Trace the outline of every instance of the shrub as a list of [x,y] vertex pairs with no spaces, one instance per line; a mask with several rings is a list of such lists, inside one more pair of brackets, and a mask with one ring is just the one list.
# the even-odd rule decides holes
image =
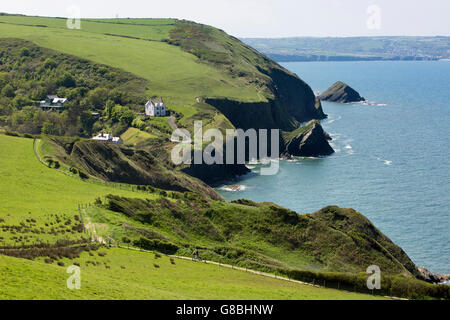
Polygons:
[[20,54],[22,57],[26,57],[30,55],[30,50],[27,48],[22,48]]
[[141,237],[140,239],[133,242],[137,247],[148,250],[157,250],[166,253],[175,253],[178,249],[179,247],[175,244],[171,242],[163,240],[155,239],[151,239],[151,240],[144,237]]
[[65,266],[64,262],[60,261],[56,264],[58,264],[58,266],[64,267]]
[[78,170],[78,174],[80,178],[84,180],[88,179],[88,175],[80,170]]
[[2,95],[9,98],[13,98],[15,95],[15,91],[13,87],[9,84],[6,84],[1,91],[1,95]]
[[15,132],[11,131],[7,131],[9,130],[5,131],[5,135],[19,137],[19,134]]
[[98,256],[103,257],[107,255],[107,253],[103,251],[102,252],[98,252]]

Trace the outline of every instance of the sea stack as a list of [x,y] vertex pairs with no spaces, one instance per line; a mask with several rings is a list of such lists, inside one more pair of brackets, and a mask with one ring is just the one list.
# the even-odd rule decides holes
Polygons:
[[323,101],[328,101],[332,102],[343,103],[360,102],[365,100],[358,92],[346,84],[340,81],[334,83],[331,87],[321,94],[318,98]]
[[293,132],[286,142],[286,147],[283,156],[286,157],[296,156],[305,157],[312,157],[327,156],[332,154],[335,152],[328,142],[332,140],[328,133],[324,132],[319,120],[312,120],[306,125]]

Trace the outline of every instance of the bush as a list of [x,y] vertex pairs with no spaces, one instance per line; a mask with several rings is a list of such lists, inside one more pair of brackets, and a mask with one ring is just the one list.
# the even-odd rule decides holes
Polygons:
[[78,170],[78,174],[80,178],[84,180],[87,179],[88,179],[88,175],[86,174],[80,170]]
[[20,54],[22,57],[26,57],[30,55],[30,52],[28,48],[22,48]]
[[133,242],[134,245],[143,249],[148,250],[155,250],[166,253],[175,253],[179,248],[177,245],[171,242],[163,240],[155,239],[151,239],[151,240],[144,237],[141,237],[140,239]]
[[7,131],[9,130],[5,131],[5,135],[19,137],[19,134],[15,132],[11,131]]
[[310,283],[314,283],[320,285],[331,288],[336,288],[363,293],[369,294],[373,293],[378,295],[402,297],[412,299],[428,299],[430,298],[450,300],[450,286],[442,285],[435,285],[427,283],[423,281],[398,275],[394,276],[383,276],[381,282],[381,290],[370,291],[367,287],[367,274],[324,273],[295,270],[277,269],[279,273],[286,275],[293,279]]
[[15,91],[13,87],[9,84],[6,84],[1,91],[1,95],[2,95],[9,98],[13,98],[15,95]]
[[65,73],[65,74],[56,80],[57,87],[58,86],[62,86],[68,88],[72,88],[76,87],[76,82],[74,78],[68,73]]

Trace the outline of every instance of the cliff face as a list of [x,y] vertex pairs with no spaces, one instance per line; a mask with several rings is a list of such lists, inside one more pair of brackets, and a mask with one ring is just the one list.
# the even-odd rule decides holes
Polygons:
[[338,81],[329,88],[318,97],[320,100],[334,102],[343,103],[360,102],[365,100],[358,92],[346,84],[340,81]]
[[298,77],[283,68],[273,67],[266,73],[272,79],[272,89],[278,102],[285,107],[289,114],[295,118],[298,122],[305,122],[314,119],[323,119],[327,117],[323,111],[321,103],[315,96],[310,86]]
[[277,128],[287,131],[295,130],[300,123],[315,119],[322,119],[326,117],[319,102],[316,98],[311,88],[296,75],[290,72],[269,58],[235,38],[218,29],[188,21],[176,21],[176,29],[171,31],[171,39],[168,43],[179,46],[183,50],[198,57],[200,63],[205,63],[213,66],[232,78],[234,82],[246,87],[253,87],[258,93],[258,102],[253,99],[236,99],[231,96],[224,97],[206,96],[205,102],[215,107],[227,117],[235,127],[243,129],[254,128]]
[[286,70],[274,67],[267,71],[262,69],[259,70],[270,77],[267,85],[273,94],[273,98],[269,98],[267,102],[248,102],[238,101],[227,98],[214,98],[210,97],[205,99],[206,103],[212,105],[225,115],[236,128],[245,129],[253,128],[256,129],[271,129],[276,128],[286,131],[291,131],[296,129],[301,122],[305,122],[314,119],[323,119],[327,117],[322,108],[320,100],[316,98],[311,88],[306,83],[296,76]]
[[334,152],[328,141],[332,139],[323,129],[319,121],[311,121],[310,123],[288,135],[285,139],[285,147],[284,156],[295,156],[310,157],[327,156],[333,154]]

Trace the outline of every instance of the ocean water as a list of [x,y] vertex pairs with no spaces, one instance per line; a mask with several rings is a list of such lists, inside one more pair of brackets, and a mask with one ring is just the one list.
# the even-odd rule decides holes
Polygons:
[[404,249],[416,265],[422,265],[434,272],[450,274],[450,71],[450,62],[334,62],[284,63],[285,67],[298,75],[316,91],[324,91],[336,81],[341,80],[353,87],[368,100],[369,104],[347,104],[323,103],[323,109],[330,117],[321,123],[333,138],[332,145],[336,151],[336,155],[319,159],[297,159],[293,161],[280,161],[280,172],[274,176],[262,176],[252,173],[229,183],[240,187],[229,188],[225,186],[217,189],[226,199],[233,200],[243,198],[259,201],[272,201],[301,213],[310,213],[330,204],[358,210],[366,216],[384,233]]

